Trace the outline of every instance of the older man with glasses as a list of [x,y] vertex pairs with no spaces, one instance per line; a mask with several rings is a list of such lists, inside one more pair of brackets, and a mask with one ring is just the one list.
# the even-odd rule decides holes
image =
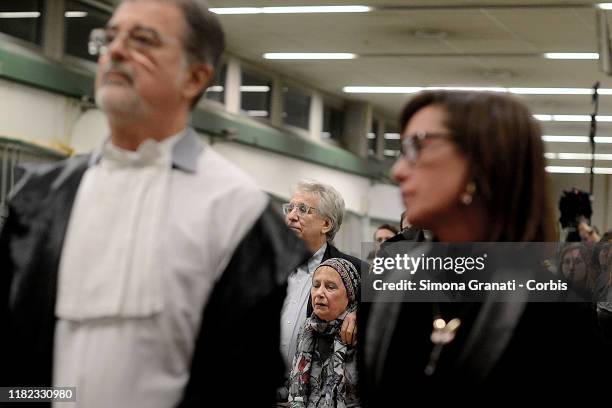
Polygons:
[[203,406],[222,399],[229,405],[270,406],[283,374],[279,352],[279,319],[285,293],[287,271],[310,256],[302,243],[283,224],[253,180],[201,142],[197,134],[187,124],[190,112],[210,81],[224,47],[223,33],[217,19],[200,0],[135,0],[122,2],[105,28],[93,31],[89,50],[100,55],[96,83],[96,101],[107,116],[110,132],[108,139],[91,154],[37,170],[25,176],[10,199],[9,214],[0,236],[0,362],[0,386],[75,386],[79,407],[148,407]]
[[[320,263],[331,258],[344,258],[354,265],[357,271],[367,270],[367,264],[359,259],[341,252],[332,244],[333,240],[343,221],[345,205],[343,198],[334,187],[316,181],[306,180],[299,182],[290,202],[282,205],[286,224],[302,239],[312,254],[311,258],[307,262],[293,270],[288,280],[287,296],[282,310],[281,329],[281,351],[285,360],[288,374],[296,351],[298,334],[308,316],[312,314],[313,309],[310,301],[310,290],[312,286],[312,274]],[[345,318],[341,331],[341,339],[348,344],[354,344],[356,340],[356,315],[354,311]],[[278,394],[279,402],[287,401],[285,390],[281,388]]]

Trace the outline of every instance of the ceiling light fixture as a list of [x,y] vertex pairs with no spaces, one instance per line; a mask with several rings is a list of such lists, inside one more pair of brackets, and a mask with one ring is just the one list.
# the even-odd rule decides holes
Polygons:
[[[593,95],[593,89],[589,88],[508,88],[509,92],[514,94],[533,95]],[[607,91],[612,91],[612,89],[607,89]]]
[[261,14],[294,14],[317,13],[359,13],[372,11],[372,7],[359,5],[348,5],[344,6],[297,6],[275,7],[239,7],[217,8],[210,8],[209,10],[214,13],[221,15]]
[[36,18],[40,17],[41,13],[36,11],[34,12],[0,12],[0,18]]
[[[559,115],[541,114],[534,114],[533,117],[539,121],[552,122],[591,122],[591,115],[569,115],[563,114]],[[612,116],[600,115],[596,117],[596,122],[612,122]]]
[[87,17],[88,13],[84,11],[66,11],[65,13],[65,17],[68,18],[78,18]]
[[[593,155],[589,153],[560,153],[548,152],[544,154],[545,158],[553,160],[592,160]],[[595,160],[602,161],[608,161],[612,160],[612,154],[599,154],[595,153]]]
[[[404,94],[411,94],[426,90],[450,90],[483,91],[509,93],[523,95],[591,95],[593,92],[592,88],[548,88],[512,87],[508,88],[500,87],[472,87],[468,86],[464,87],[456,86],[429,86],[425,87],[405,86],[346,86],[342,88],[345,93]],[[601,95],[612,95],[612,88],[600,88],[597,92]]]
[[[589,143],[589,136],[567,135],[543,135],[541,139],[545,142],[571,143]],[[612,137],[599,137],[595,136],[595,143],[599,143],[606,144],[612,143]]]
[[545,168],[546,172],[551,173],[575,174],[582,174],[587,172],[589,170],[585,167],[563,166],[546,166]]
[[[577,174],[581,174],[590,173],[590,168],[586,167],[562,166],[546,166],[545,169],[548,173],[554,173]],[[595,174],[612,174],[612,168],[604,167],[596,167],[593,169]]]
[[559,59],[580,60],[595,60],[599,59],[599,54],[591,52],[585,53],[577,53],[554,52],[550,53],[543,53],[544,58],[549,59]]
[[[265,85],[241,85],[239,91],[244,92],[265,93],[270,92],[270,87]],[[214,85],[207,88],[206,92],[224,92],[224,87],[220,85]]]
[[348,53],[264,53],[262,58],[273,60],[341,60],[352,59],[356,58],[356,54]]
[[605,10],[612,10],[612,3],[600,3],[596,5],[597,8]]

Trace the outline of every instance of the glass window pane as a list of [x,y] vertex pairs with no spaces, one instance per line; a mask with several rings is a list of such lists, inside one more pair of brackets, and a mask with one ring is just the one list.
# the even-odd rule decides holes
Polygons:
[[377,148],[378,132],[379,123],[378,120],[374,119],[373,121],[372,119],[372,126],[369,133],[367,134],[368,142],[368,156],[376,156],[377,152]]
[[227,66],[224,63],[218,70],[215,75],[208,88],[204,95],[205,99],[216,101],[222,104],[225,102],[225,86]]
[[285,86],[283,89],[283,123],[289,125],[298,127],[304,129],[309,129],[309,119],[311,96],[295,88]]
[[272,83],[268,80],[242,71],[241,90],[241,109],[247,113],[250,117],[269,118],[270,116],[270,108]]
[[98,57],[88,53],[88,41],[90,32],[95,28],[100,28],[105,26],[111,15],[110,13],[79,2],[71,0],[67,0],[65,4],[65,53],[69,55],[85,59],[96,62]]
[[39,45],[41,45],[41,41],[43,6],[43,0],[0,0],[0,32],[4,33],[23,40]]
[[340,140],[343,130],[344,112],[340,109],[335,108],[324,104],[323,117],[323,125],[322,138],[337,140]]
[[400,152],[400,137],[399,133],[392,130],[388,126],[389,131],[384,133],[384,151],[383,153],[385,157],[389,157],[394,158],[398,156]]

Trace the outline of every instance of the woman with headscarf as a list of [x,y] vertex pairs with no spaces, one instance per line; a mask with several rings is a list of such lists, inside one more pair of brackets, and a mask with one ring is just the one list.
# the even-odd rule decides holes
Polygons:
[[360,281],[359,273],[350,262],[340,258],[330,258],[319,265],[313,275],[311,298],[313,313],[306,321],[299,336],[298,344],[289,381],[289,407],[294,408],[351,408],[360,406],[356,392],[357,382],[356,349],[341,342],[340,331],[345,316],[356,310]]

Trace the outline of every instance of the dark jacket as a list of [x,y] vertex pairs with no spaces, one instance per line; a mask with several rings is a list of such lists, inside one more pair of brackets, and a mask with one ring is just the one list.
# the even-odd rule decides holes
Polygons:
[[426,240],[425,235],[423,230],[412,227],[407,227],[394,236],[383,242],[381,246],[386,243],[390,243],[404,241],[424,242]]
[[[508,301],[473,303],[375,302],[360,304],[358,340],[360,355],[358,359],[363,407],[393,406],[399,407],[434,396],[436,405],[449,402],[473,405],[479,402],[507,402],[512,399],[545,398],[548,402],[569,396],[588,398],[594,389],[603,389],[610,378],[610,348],[605,346],[598,330],[594,306],[588,303],[539,303],[523,301]],[[435,373],[429,377],[423,373],[432,355],[432,324],[437,310],[446,311],[445,318],[460,317],[462,322],[453,341],[444,347],[440,355]],[[504,399],[491,401],[490,397]],[[415,253],[428,253],[424,249]],[[405,390],[410,390],[408,400]]]
[[[240,394],[256,407],[273,404],[276,387],[283,381],[283,363],[279,352],[280,314],[286,292],[286,276],[296,266],[308,259],[309,254],[302,243],[284,224],[269,205],[238,246],[226,269],[215,286],[205,307],[192,361],[191,372],[181,406],[185,407],[198,406],[217,398],[227,401],[236,396],[236,376],[244,376],[243,370],[255,370],[257,374],[238,382]],[[53,351],[57,276],[64,236],[79,183],[87,167],[87,157],[76,157],[50,167],[28,178],[9,204],[9,214],[0,234],[0,338],[0,386],[50,386],[52,381]]]
[[340,258],[345,259],[352,263],[360,274],[364,271],[368,271],[368,264],[360,259],[350,255],[344,253],[340,251],[334,246],[332,244],[328,243],[326,250],[323,256],[322,261],[332,258]]

